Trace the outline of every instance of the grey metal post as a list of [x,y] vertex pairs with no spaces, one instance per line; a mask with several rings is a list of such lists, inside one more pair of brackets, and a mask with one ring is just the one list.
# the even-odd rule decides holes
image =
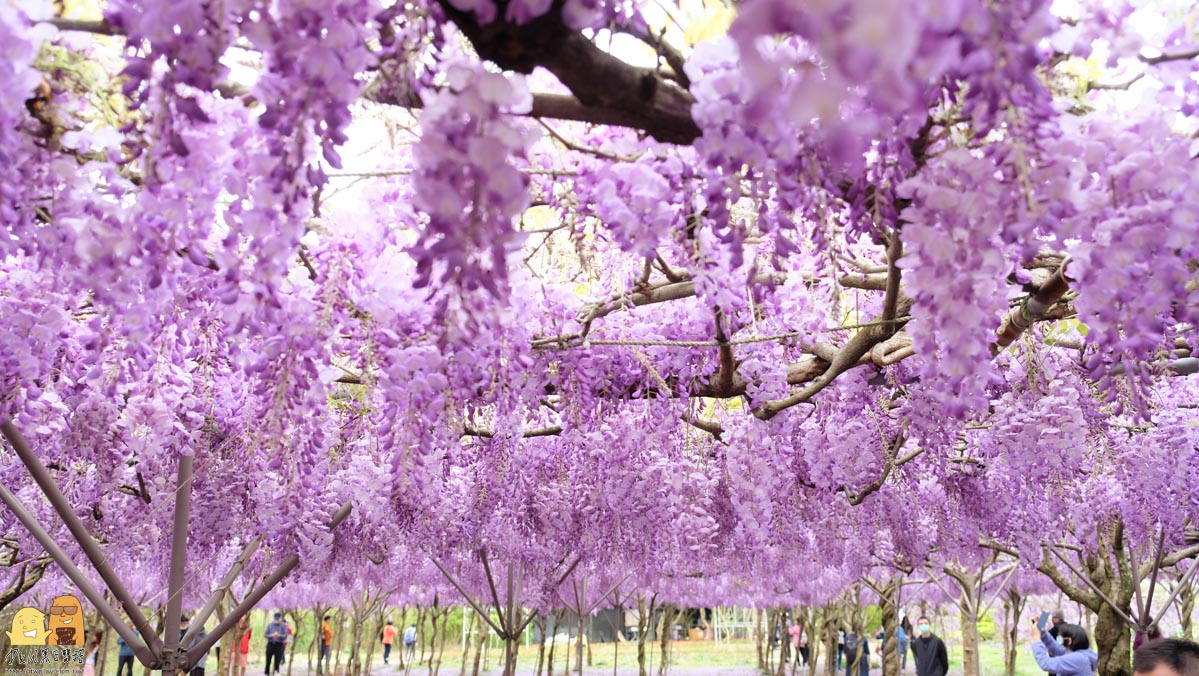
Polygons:
[[211,595],[208,601],[202,609],[196,613],[186,633],[180,641],[182,645],[187,645],[202,628],[217,606],[222,598],[228,591],[252,556],[257,550],[261,542],[261,537],[254,537],[231,566],[226,575]]
[[175,500],[166,612],[164,622],[164,643],[162,654],[164,672],[176,668],[185,668],[179,661],[185,654],[185,650],[180,648],[180,636],[178,629],[182,612],[183,589],[185,572],[187,539],[191,497],[194,456],[187,455],[180,458],[177,474],[177,486]]
[[[241,603],[202,640],[186,651],[186,664],[189,669],[199,658],[220,640],[222,636],[236,626],[237,622],[245,615],[288,574],[299,564],[299,555],[291,554],[263,581],[261,586],[246,596]],[[332,519],[327,525],[330,530],[334,529],[348,517],[352,509],[352,504],[347,502],[337,511]]]
[[[0,430],[12,446],[20,459],[93,565],[110,591],[123,608],[142,636],[146,645],[155,656],[160,655],[161,642],[153,628],[146,619],[139,605],[121,583],[115,572],[107,563],[107,557],[92,537],[69,503],[40,459],[33,453],[24,437],[10,420],[0,423]],[[93,604],[100,606],[94,599]]]
[[101,615],[127,643],[141,662],[152,669],[158,668],[158,660],[151,650],[122,620],[116,610],[112,608],[98,591],[45,530],[33,515],[26,510],[16,497],[7,487],[0,484],[0,499],[35,538],[86,598],[95,606]]

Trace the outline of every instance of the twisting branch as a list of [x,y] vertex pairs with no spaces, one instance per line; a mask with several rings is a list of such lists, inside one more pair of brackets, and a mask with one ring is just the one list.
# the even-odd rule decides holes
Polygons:
[[685,415],[681,417],[682,421],[702,431],[709,433],[718,441],[723,441],[722,436],[724,432],[722,426],[714,422],[705,421],[690,415]]
[[638,158],[635,156],[621,156],[588,146],[583,145],[570,140],[563,136],[543,120],[539,119],[536,121],[556,140],[568,149],[578,152],[592,155],[602,159],[606,159],[619,162],[632,162]]
[[661,35],[655,35],[651,29],[647,29],[644,34],[628,33],[650,45],[663,59],[671,69],[673,77],[683,89],[690,89],[690,80],[686,74],[684,66],[686,60],[682,53],[664,40],[665,28]]
[[890,236],[890,241],[888,245],[888,266],[886,287],[883,305],[882,319],[890,320],[895,318],[900,294],[901,270],[898,265],[899,260],[902,256],[903,248],[902,241],[898,229],[893,229]]
[[42,578],[47,568],[52,561],[50,555],[43,555],[31,563],[22,564],[14,582],[0,592],[0,609],[4,608],[36,585]]
[[[861,329],[845,345],[840,348],[826,370],[799,392],[783,399],[768,401],[753,412],[755,416],[763,420],[769,420],[783,410],[808,401],[815,395],[824,389],[843,373],[858,365],[861,359],[867,355],[875,345],[891,337],[903,322],[884,322]],[[896,313],[907,315],[912,303],[911,299],[901,298],[897,303]]]
[[1194,59],[1199,56],[1199,48],[1173,53],[1165,53],[1155,56],[1147,56],[1141,55],[1138,57],[1142,62],[1153,65],[1168,62]]
[[1145,73],[1142,72],[1125,81],[1116,83],[1112,82],[1088,82],[1087,87],[1088,91],[1101,90],[1127,90],[1134,84],[1145,77]]
[[993,354],[1009,346],[1031,326],[1033,322],[1045,316],[1051,307],[1060,300],[1069,288],[1069,281],[1065,274],[1070,258],[1065,258],[1054,274],[1020,305],[1010,311],[997,334],[996,342],[992,346]]
[[724,325],[724,315],[722,310],[718,308],[714,310],[715,336],[718,344],[719,364],[715,377],[719,388],[724,389],[731,388],[736,370],[736,362],[732,347],[729,343],[727,334]]
[[[901,432],[894,439],[887,452],[883,470],[879,477],[855,494],[846,491],[850,505],[856,506],[862,503],[865,498],[881,489],[893,470],[897,466],[896,459],[899,450],[906,442],[905,434]],[[907,455],[903,461],[905,463],[924,452],[921,448],[916,451]]]

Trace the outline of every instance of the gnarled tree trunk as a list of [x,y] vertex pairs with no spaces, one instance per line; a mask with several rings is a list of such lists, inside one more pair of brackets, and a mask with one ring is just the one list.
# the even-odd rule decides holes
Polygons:
[[655,610],[656,594],[654,594],[647,605],[643,596],[638,598],[638,649],[637,654],[639,669],[639,676],[648,676],[646,665],[647,656],[646,651],[646,644],[649,632],[652,625],[652,618]]
[[822,635],[824,648],[827,653],[824,672],[826,676],[835,676],[837,671],[838,643],[838,631],[840,619],[839,609],[834,603],[830,603],[825,608],[823,615],[823,622]]
[[1015,676],[1016,659],[1020,636],[1019,631],[1021,618],[1026,601],[1024,597],[1013,587],[1006,591],[1003,606],[1005,620],[1004,643],[1004,663],[1006,676]]

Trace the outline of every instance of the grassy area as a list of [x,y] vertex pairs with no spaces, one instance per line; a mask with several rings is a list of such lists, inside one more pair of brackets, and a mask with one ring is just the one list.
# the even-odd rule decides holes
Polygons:
[[[980,673],[985,674],[1004,674],[1004,661],[1001,642],[988,642],[980,645]],[[1026,642],[1017,649],[1016,660],[1016,676],[1042,676],[1046,673],[1035,664],[1028,642]],[[961,669],[960,649],[956,661],[951,655],[951,664],[956,668]]]

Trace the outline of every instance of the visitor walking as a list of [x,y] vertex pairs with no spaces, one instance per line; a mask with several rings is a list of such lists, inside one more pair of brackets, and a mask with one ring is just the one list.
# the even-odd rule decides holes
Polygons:
[[405,660],[411,662],[415,655],[415,646],[417,635],[415,625],[411,625],[405,629],[403,638],[405,653]]
[[917,676],[946,676],[948,669],[948,660],[946,647],[941,638],[932,633],[930,620],[926,617],[919,617],[917,624],[918,636],[911,641],[911,648],[914,658],[914,666]]
[[906,672],[906,665],[908,642],[912,635],[912,627],[909,618],[905,615],[902,620],[897,633],[898,641],[898,648],[901,674]]
[[[126,667],[128,676],[133,676],[133,664],[135,656],[133,650],[122,637],[118,636],[117,642],[118,644],[118,667],[117,676],[121,676]],[[128,626],[132,629],[134,623],[128,622]],[[134,629],[134,635],[140,637],[140,634]]]
[[[285,654],[285,646],[287,639],[287,626],[282,620],[282,612],[276,612],[273,616],[273,621],[267,624],[264,634],[267,642],[266,649],[266,663],[264,673],[269,676],[273,673],[278,674]],[[318,674],[320,664],[318,660]]]
[[869,646],[865,635],[860,636],[855,632],[850,631],[844,638],[845,676],[869,676],[870,660]]
[[[325,615],[322,621],[320,638],[321,642],[317,665],[317,674],[319,676],[323,673],[328,674],[332,674],[330,662],[332,641],[334,634],[330,621],[331,615]],[[322,671],[322,664],[324,664],[324,671]]]
[[1039,667],[1045,671],[1060,676],[1092,676],[1097,668],[1098,656],[1095,652],[1089,649],[1089,640],[1084,629],[1076,625],[1062,623],[1057,626],[1058,634],[1057,640],[1047,631],[1039,629],[1034,621],[1032,652]]
[[238,625],[236,653],[234,665],[234,676],[245,676],[246,669],[248,664],[248,656],[252,634],[252,630],[248,618],[243,616]]
[[381,637],[383,648],[383,660],[384,664],[388,663],[389,657],[394,639],[398,632],[394,626],[392,621],[388,620],[382,631]]
[[1199,643],[1178,639],[1163,638],[1145,642],[1134,654],[1133,665],[1135,676],[1199,676]]
[[[206,650],[200,657],[189,673],[189,676],[205,676],[206,664],[210,650]],[[197,645],[204,640],[207,634],[203,626],[201,626],[197,634],[189,641],[187,645],[179,645],[182,649],[187,650]],[[180,632],[179,637],[181,641],[188,630],[189,620],[187,616],[180,616]]]
[[85,649],[84,667],[82,672],[82,676],[95,676],[95,672],[97,657],[103,637],[103,631],[97,630],[92,632],[90,639]]
[[291,629],[291,624],[289,624],[287,616],[283,616],[283,626],[287,629],[287,633],[283,633],[283,652],[282,656],[279,656],[279,666],[282,666],[288,663],[288,646],[291,641],[291,636],[294,632]]
[[808,662],[807,634],[798,620],[788,628],[788,631],[794,652],[794,660],[796,664],[806,666]]
[[838,627],[837,634],[837,669],[840,670],[843,664],[843,659],[845,652],[845,631]]

